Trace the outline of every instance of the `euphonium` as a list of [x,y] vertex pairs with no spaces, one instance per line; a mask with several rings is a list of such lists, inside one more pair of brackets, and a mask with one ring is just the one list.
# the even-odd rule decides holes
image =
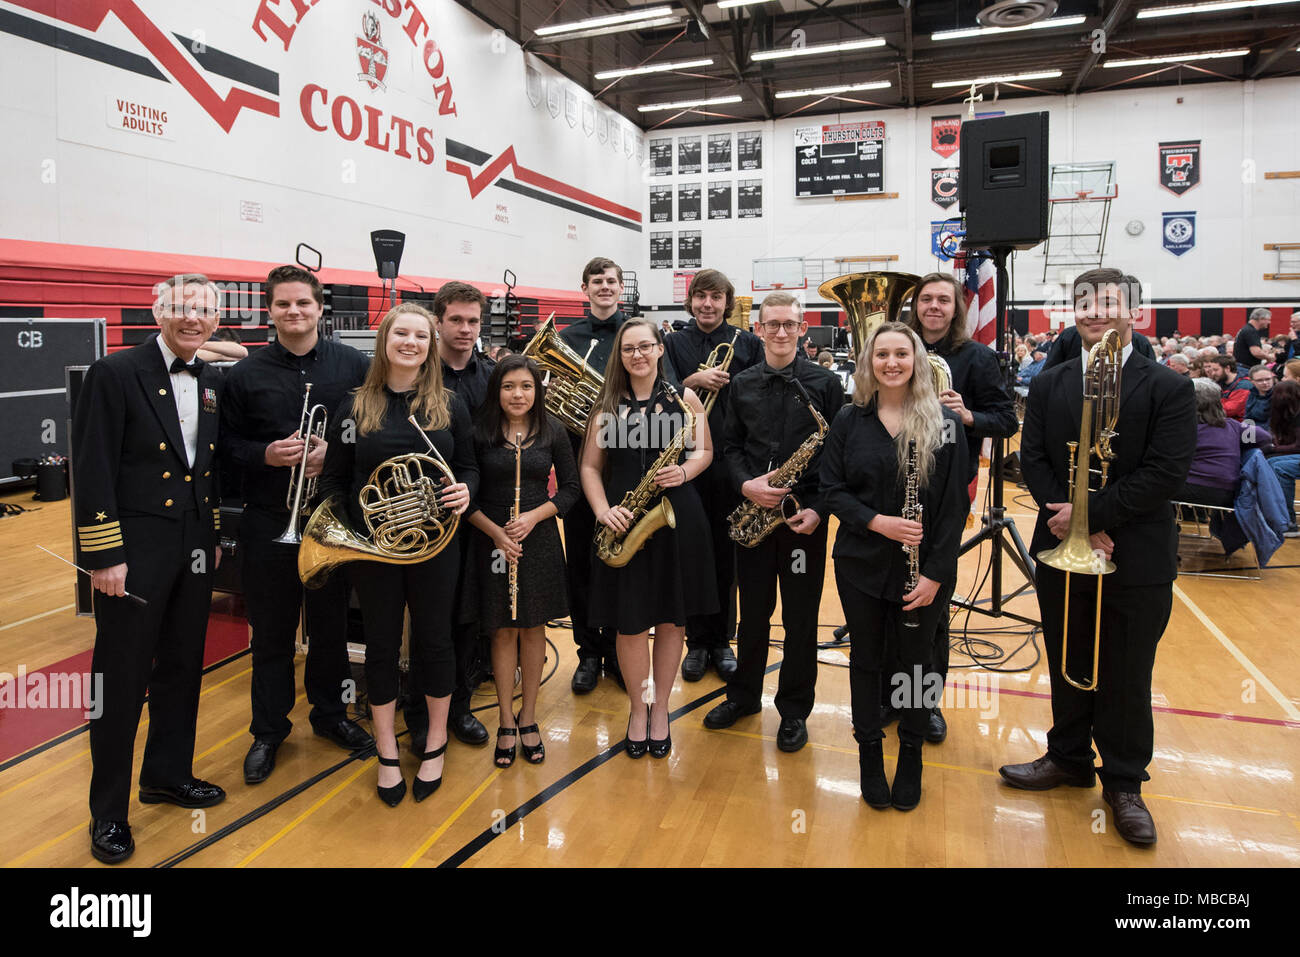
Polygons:
[[323,441],[328,417],[326,408],[321,403],[309,407],[311,382],[306,382],[304,400],[297,434],[305,442],[302,458],[298,466],[294,467],[286,497],[286,506],[291,514],[285,530],[274,542],[288,544],[299,544],[302,540],[298,528],[298,522],[307,510],[311,499],[315,496],[317,481],[316,477],[306,478],[307,460],[313,438]]
[[315,510],[304,529],[298,556],[299,578],[309,588],[321,587],[332,568],[349,561],[366,560],[392,564],[413,564],[436,556],[453,540],[460,517],[441,503],[439,496],[445,484],[455,484],[455,477],[441,455],[420,429],[431,454],[411,453],[395,456],[377,465],[359,494],[363,518],[371,537],[368,541],[351,531],[342,513],[340,496],[331,496]]
[[[756,547],[780,524],[794,517],[803,508],[792,493],[785,496],[777,507],[767,508],[747,499],[728,516],[729,537],[743,547]],[[827,423],[815,407],[802,384],[797,380],[792,380],[798,399],[803,402],[813,417],[817,427],[785,462],[780,465],[769,479],[767,484],[777,488],[793,488],[799,481],[823,440],[827,430]]]
[[[1094,551],[1090,545],[1088,503],[1092,457],[1098,460],[1099,490],[1106,485],[1110,462],[1114,455],[1111,445],[1118,416],[1122,363],[1122,346],[1119,333],[1111,328],[1089,351],[1085,359],[1084,391],[1079,440],[1068,444],[1070,458],[1068,484],[1071,514],[1066,536],[1060,545],[1037,554],[1037,560],[1065,573],[1064,609],[1061,660],[1061,674],[1066,681],[1080,690],[1091,691],[1097,688],[1103,576],[1116,570],[1115,564]],[[1071,573],[1097,576],[1096,611],[1091,681],[1086,683],[1077,681],[1068,674],[1067,665]]]
[[667,497],[651,509],[651,504],[664,490],[653,480],[659,470],[677,461],[694,429],[695,415],[671,384],[664,381],[663,387],[667,397],[677,402],[684,415],[683,425],[634,489],[625,494],[619,505],[633,514],[633,527],[622,533],[602,524],[595,537],[597,556],[610,567],[624,567],[657,530],[665,526],[675,529],[675,514]]
[[853,352],[856,360],[876,327],[884,322],[898,319],[905,301],[911,294],[921,277],[912,274],[897,272],[865,272],[844,275],[823,282],[817,291],[823,299],[837,302],[845,309],[853,341]]
[[543,373],[550,373],[545,402],[547,410],[558,419],[572,432],[580,436],[584,435],[591,408],[604,382],[603,375],[594,370],[560,338],[554,327],[554,313],[551,313],[521,354],[536,361]]

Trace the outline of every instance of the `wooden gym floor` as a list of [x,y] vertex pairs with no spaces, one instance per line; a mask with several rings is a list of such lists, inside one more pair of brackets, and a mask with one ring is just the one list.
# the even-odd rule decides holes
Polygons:
[[[450,743],[442,789],[429,801],[387,809],[374,795],[375,759],[356,759],[311,734],[301,694],[293,714],[295,733],[283,744],[271,779],[257,787],[243,785],[241,767],[248,745],[250,658],[209,638],[210,668],[204,676],[195,760],[196,775],[223,785],[230,797],[205,813],[131,801],[137,852],[126,866],[554,866],[1296,866],[1300,861],[1300,663],[1291,646],[1300,585],[1300,540],[1288,540],[1258,582],[1182,576],[1176,584],[1172,619],[1161,643],[1154,675],[1156,750],[1144,794],[1160,833],[1154,849],[1132,848],[1113,832],[1098,789],[1028,793],[1002,786],[996,768],[1041,755],[1050,718],[1046,661],[1035,641],[1006,619],[958,615],[952,629],[1013,652],[1000,673],[957,667],[971,660],[954,650],[950,696],[948,741],[926,747],[923,802],[912,813],[870,810],[861,799],[850,723],[847,648],[823,650],[809,746],[790,756],[775,749],[774,672],[767,677],[765,710],[722,732],[704,730],[701,719],[723,694],[717,675],[673,685],[673,750],[668,760],[629,760],[622,752],[628,698],[606,678],[586,697],[568,690],[576,659],[569,630],[554,628],[538,713],[548,753],[544,765],[495,769],[490,749]],[[0,865],[101,867],[89,855],[87,794],[90,763],[85,725],[13,708],[0,710],[0,807]],[[73,571],[33,548],[35,542],[70,557],[69,504],[65,501],[0,520],[0,673],[86,668],[94,622],[72,612]],[[829,560],[821,607],[823,641],[842,620]],[[1028,494],[1007,485],[1007,505],[1027,541],[1034,521]],[[473,700],[490,733],[496,730],[495,688],[487,682]],[[963,557],[957,591],[970,594],[987,550]],[[1013,599],[1008,608],[1036,617],[1032,593]],[[37,509],[28,491],[0,496],[2,501]],[[885,742],[890,776],[898,740],[892,728]],[[404,775],[416,769],[402,736]],[[137,740],[136,773],[145,736],[147,711]],[[1006,591],[1021,584],[1008,562]]]

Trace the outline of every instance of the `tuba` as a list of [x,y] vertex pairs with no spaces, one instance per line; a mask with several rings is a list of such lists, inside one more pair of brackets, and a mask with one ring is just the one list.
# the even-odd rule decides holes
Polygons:
[[366,560],[392,564],[413,564],[436,556],[454,539],[460,517],[442,504],[439,497],[444,485],[456,483],[450,468],[411,415],[410,420],[424,438],[431,454],[407,453],[389,458],[374,469],[359,495],[363,518],[369,532],[369,541],[353,532],[344,517],[339,496],[331,496],[315,510],[304,529],[298,555],[299,578],[307,588],[319,588],[335,566],[351,561]]
[[554,313],[551,314],[524,349],[522,355],[536,361],[543,372],[549,375],[545,404],[548,412],[556,417],[572,432],[580,436],[584,435],[591,408],[604,382],[603,375],[590,368],[584,359],[571,349],[559,336],[554,327]]
[[[1085,357],[1084,391],[1078,442],[1067,443],[1070,455],[1068,486],[1072,508],[1067,534],[1061,544],[1036,556],[1038,561],[1065,573],[1064,611],[1061,662],[1062,677],[1071,685],[1085,691],[1096,690],[1098,675],[1102,584],[1104,575],[1114,572],[1116,565],[1093,551],[1089,541],[1088,500],[1091,476],[1095,470],[1099,476],[1098,491],[1106,485],[1110,461],[1115,457],[1111,445],[1118,416],[1122,363],[1122,345],[1118,331],[1109,329]],[[1070,574],[1097,576],[1096,616],[1092,662],[1092,678],[1087,682],[1077,681],[1067,673]],[[1098,469],[1091,469],[1092,458],[1097,459]]]

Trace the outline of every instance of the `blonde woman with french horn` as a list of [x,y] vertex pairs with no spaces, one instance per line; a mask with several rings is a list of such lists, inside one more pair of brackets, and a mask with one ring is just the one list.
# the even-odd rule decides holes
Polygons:
[[[376,468],[393,457],[409,453],[431,455],[430,444],[450,467],[455,483],[434,472],[444,484],[438,498],[448,520],[466,511],[479,479],[469,413],[463,402],[443,386],[432,314],[415,303],[404,303],[386,313],[377,331],[376,350],[364,383],[343,403],[331,423],[327,455],[319,484],[322,502],[337,494],[344,499],[350,526],[360,535],[367,527],[359,498]],[[348,573],[360,600],[366,635],[366,679],[380,766],[377,793],[388,806],[396,806],[405,794],[394,727],[404,609],[411,611],[410,653],[419,660],[418,674],[424,686],[413,690],[424,695],[429,714],[429,738],[412,789],[416,802],[428,797],[441,783],[450,697],[456,681],[452,626],[458,570],[458,543],[451,534],[449,543],[433,557],[406,565],[363,560],[351,562]],[[420,428],[408,421],[413,415]]]
[[[687,617],[715,613],[718,606],[707,520],[699,496],[689,483],[708,467],[713,455],[707,420],[700,401],[689,388],[679,394],[665,378],[662,333],[652,322],[631,318],[619,327],[604,374],[604,384],[592,408],[579,469],[583,488],[598,523],[591,570],[589,625],[615,627],[618,659],[631,703],[626,743],[629,757],[666,757],[671,750],[668,698],[681,658]],[[675,516],[675,528],[664,524],[636,549],[637,533],[628,534],[640,516],[619,504],[634,490],[644,496],[644,511],[651,512],[666,500]],[[654,628],[653,654],[648,636]],[[612,540],[614,556],[607,555]]]

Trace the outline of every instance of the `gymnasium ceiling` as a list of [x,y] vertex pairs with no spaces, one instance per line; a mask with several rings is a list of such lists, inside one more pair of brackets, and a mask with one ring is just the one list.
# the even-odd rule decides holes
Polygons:
[[[1138,17],[1145,10],[1188,6],[1184,0],[1061,0],[1049,19],[1085,18],[1073,25],[949,39],[933,39],[936,32],[978,27],[976,14],[995,0],[772,0],[727,9],[697,0],[650,0],[633,4],[613,0],[459,0],[466,7],[643,129],[905,107],[949,106],[960,110],[970,87],[934,88],[938,82],[1060,71],[1060,76],[985,84],[981,89],[984,110],[996,98],[1300,75],[1300,0],[1273,0],[1269,5],[1212,10],[1174,16]],[[655,7],[668,6],[674,22],[621,32],[567,39],[536,34],[539,28]],[[883,38],[878,47],[755,61],[754,52],[808,46]],[[712,64],[613,79],[595,79],[595,73],[621,68],[712,58]],[[1245,49],[1245,54],[1186,62],[1107,67],[1107,62]],[[640,113],[637,106],[740,95],[740,102]],[[777,98],[777,92],[886,81],[888,88]],[[1040,15],[1054,0],[997,0],[1011,18]],[[1096,30],[1105,30],[1105,51],[1094,52]]]

